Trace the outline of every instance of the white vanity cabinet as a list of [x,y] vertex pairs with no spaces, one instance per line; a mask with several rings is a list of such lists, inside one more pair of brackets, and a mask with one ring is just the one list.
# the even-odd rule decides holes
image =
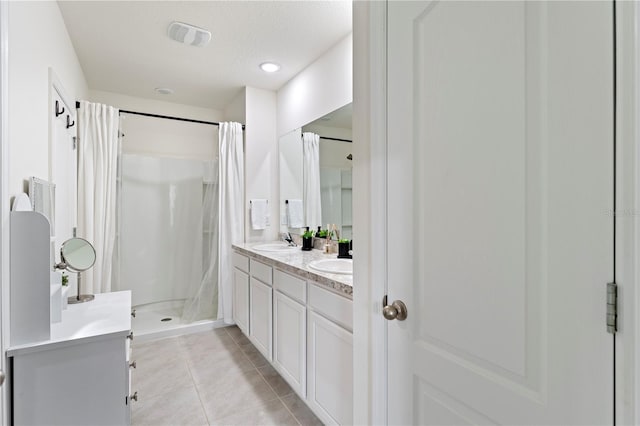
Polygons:
[[233,317],[235,322],[242,331],[247,335],[249,334],[249,258],[235,252],[234,251],[233,256],[234,271],[233,272]]
[[250,314],[249,338],[259,351],[270,361],[272,361],[272,332],[273,296],[271,284],[272,284],[272,267],[264,264],[253,259],[250,259],[250,273],[249,310]]
[[236,323],[245,318],[241,307],[246,303],[246,295],[238,288],[248,285],[249,332],[241,326],[242,330],[292,388],[306,403],[324,424],[353,424],[353,338],[352,334],[353,314],[352,301],[347,294],[341,295],[327,283],[316,282],[317,275],[277,260],[270,264],[268,255],[261,254],[259,261],[250,256],[235,252],[234,304]]
[[306,334],[306,281],[276,269],[274,273],[274,310],[273,363],[275,368],[302,399],[306,398]]
[[130,376],[128,339],[131,335],[131,292],[125,291],[97,295],[94,301],[70,306],[64,311],[62,321],[53,325],[51,331],[51,339],[35,343],[12,347],[7,352],[11,367],[11,378],[12,424],[24,425],[130,425]]

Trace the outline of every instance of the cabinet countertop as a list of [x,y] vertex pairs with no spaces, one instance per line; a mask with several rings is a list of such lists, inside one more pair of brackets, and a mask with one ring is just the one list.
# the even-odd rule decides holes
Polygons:
[[334,259],[338,256],[335,254],[326,254],[319,250],[304,251],[298,250],[283,252],[272,252],[256,251],[252,247],[263,244],[265,242],[249,243],[233,244],[233,249],[240,253],[260,261],[272,264],[280,269],[302,277],[343,296],[352,300],[353,286],[353,275],[324,273],[308,268],[308,264],[312,261],[322,259]]
[[62,322],[51,324],[51,339],[10,347],[7,351],[7,356],[14,356],[82,343],[110,336],[122,335],[123,337],[129,334],[131,330],[131,291],[121,291],[109,293],[96,294],[93,301],[77,304],[70,304],[62,313]]

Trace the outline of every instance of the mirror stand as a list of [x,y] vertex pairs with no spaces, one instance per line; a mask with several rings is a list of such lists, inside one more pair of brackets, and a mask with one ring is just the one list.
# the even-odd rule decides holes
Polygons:
[[65,270],[77,273],[77,295],[66,298],[68,304],[77,304],[91,301],[95,299],[94,294],[81,294],[81,277],[80,273],[87,270],[93,266],[96,260],[96,253],[94,247],[86,239],[74,237],[64,242],[60,250],[61,262],[54,265],[54,270]]
[[75,304],[87,302],[91,301],[95,299],[95,295],[91,294],[81,294],[81,275],[79,271],[77,274],[77,295],[68,297],[67,302],[69,304]]

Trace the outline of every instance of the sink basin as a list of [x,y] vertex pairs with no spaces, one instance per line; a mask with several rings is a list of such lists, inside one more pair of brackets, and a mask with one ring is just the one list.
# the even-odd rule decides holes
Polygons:
[[349,275],[353,273],[353,263],[352,259],[324,259],[312,261],[308,264],[309,268],[322,272],[337,274],[349,274]]
[[253,247],[254,250],[268,252],[281,252],[292,251],[300,248],[297,247],[292,247],[285,243],[269,243],[257,245]]

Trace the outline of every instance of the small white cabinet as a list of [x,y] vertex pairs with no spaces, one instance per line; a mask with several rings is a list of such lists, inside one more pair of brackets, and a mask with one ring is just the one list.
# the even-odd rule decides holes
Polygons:
[[233,317],[235,322],[242,331],[247,335],[249,334],[249,262],[249,258],[238,253],[234,252],[232,256],[234,268],[233,273]]
[[21,425],[126,425],[130,423],[130,381],[128,339],[131,331],[131,293],[126,291],[96,295],[95,301],[69,306],[63,313],[62,321],[52,326],[50,339],[10,348],[7,353],[11,361],[11,394],[13,423]]
[[302,398],[306,398],[306,307],[279,291],[275,291],[274,296],[274,343],[273,362],[276,369]]
[[315,312],[310,310],[308,314],[308,386],[307,403],[324,424],[353,424],[353,340],[352,333]]
[[249,334],[249,275],[245,272],[237,268],[234,268],[233,285],[233,314],[234,320],[238,326],[245,334]]
[[249,338],[261,353],[270,361],[272,360],[272,288],[252,276],[250,279],[250,329]]
[[272,332],[273,296],[271,284],[272,284],[272,267],[250,258],[249,263],[249,273],[250,277],[249,284],[249,332],[248,336],[251,341],[264,356],[270,361],[272,361]]

